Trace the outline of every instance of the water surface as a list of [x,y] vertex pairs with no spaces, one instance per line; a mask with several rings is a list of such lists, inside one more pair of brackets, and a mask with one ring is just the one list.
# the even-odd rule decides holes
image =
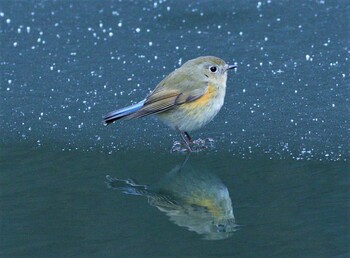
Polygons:
[[[213,257],[346,257],[350,255],[349,185],[349,4],[345,1],[265,1],[199,1],[190,3],[186,1],[52,1],[0,1],[0,165],[0,257]],[[214,55],[238,66],[237,71],[229,74],[225,105],[211,124],[191,134],[194,139],[210,137],[216,142],[214,148],[190,156],[184,169],[195,175],[183,184],[201,192],[199,197],[176,195],[169,174],[184,162],[185,154],[169,152],[178,136],[154,118],[123,122],[106,127],[102,125],[102,116],[112,109],[140,101],[166,75],[187,60],[202,55]],[[120,179],[131,179],[137,184],[150,186],[148,195],[130,195],[107,187],[106,175]],[[235,227],[216,227],[230,231],[213,242],[202,231],[206,221],[230,218]],[[176,209],[168,203],[176,204],[192,223],[201,217],[200,227],[186,225],[174,215]],[[216,204],[220,196],[227,200],[228,214]]]

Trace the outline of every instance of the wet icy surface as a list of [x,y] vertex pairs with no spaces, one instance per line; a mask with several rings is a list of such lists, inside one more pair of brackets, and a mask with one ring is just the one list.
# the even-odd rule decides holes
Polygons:
[[[178,256],[187,257],[346,257],[349,253],[349,155],[349,4],[345,1],[316,0],[302,1],[282,0],[240,1],[19,1],[1,0],[0,5],[0,230],[0,257],[167,257]],[[191,134],[201,152],[191,154],[187,162],[201,176],[205,170],[221,180],[232,202],[232,209],[239,229],[228,238],[217,241],[203,241],[195,231],[187,230],[183,223],[171,223],[164,214],[143,200],[108,189],[104,183],[106,174],[119,179],[129,178],[140,184],[152,185],[184,162],[185,156],[177,134],[152,117],[103,126],[102,117],[109,111],[141,100],[169,73],[189,59],[204,55],[214,55],[239,68],[229,73],[225,104],[215,119],[205,127]],[[198,206],[215,213],[213,198],[202,198]],[[210,190],[210,180],[198,180],[199,189]],[[193,185],[190,180],[184,177],[184,184]],[[196,201],[196,195],[188,195]]]
[[344,1],[311,1],[300,3],[289,1],[244,1],[234,4],[171,2],[113,2],[107,3],[73,2],[19,2],[3,1],[0,6],[1,44],[1,120],[0,127],[3,145],[14,142],[34,142],[38,145],[49,145],[62,149],[102,150],[110,152],[132,148],[169,151],[177,135],[154,118],[146,118],[138,121],[124,122],[107,127],[102,126],[101,118],[107,111],[141,100],[162,78],[188,59],[202,55],[216,55],[231,63],[237,62],[238,70],[229,74],[227,95],[224,107],[212,123],[200,130],[192,133],[195,137],[211,137],[217,141],[217,151],[229,151],[233,155],[246,158],[256,155],[265,155],[275,158],[293,157],[297,159],[338,160],[348,159],[349,52],[347,33],[346,5]]

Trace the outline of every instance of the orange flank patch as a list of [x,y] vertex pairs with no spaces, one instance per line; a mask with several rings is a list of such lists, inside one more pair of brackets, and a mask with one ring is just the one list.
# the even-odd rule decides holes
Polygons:
[[183,107],[187,109],[187,108],[192,110],[193,109],[200,108],[208,104],[208,103],[216,94],[216,88],[210,85],[208,85],[207,91],[199,98],[191,102],[189,102],[181,106]]
[[202,199],[195,202],[193,203],[196,205],[207,208],[211,215],[215,217],[219,217],[220,215],[220,211],[216,205],[216,204],[213,200],[209,199]]

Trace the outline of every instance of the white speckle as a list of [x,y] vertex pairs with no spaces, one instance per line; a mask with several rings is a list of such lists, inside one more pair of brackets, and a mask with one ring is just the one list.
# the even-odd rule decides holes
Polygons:
[[109,36],[112,37],[113,36],[113,32],[109,32]]
[[151,46],[153,45],[153,42],[150,42],[148,43],[150,47]]
[[7,91],[10,91],[10,88],[8,86]]
[[68,119],[71,120],[71,116],[68,116]]
[[42,112],[41,111],[40,116],[43,116],[45,114]]
[[263,3],[259,2],[257,4],[257,8],[260,8],[262,4]]
[[11,84],[12,82],[12,80],[10,78],[8,81],[8,84]]
[[122,22],[119,22],[118,25],[118,27],[122,27]]
[[13,45],[15,47],[17,47],[18,43],[16,42],[14,42]]
[[4,17],[4,12],[0,12],[0,17]]
[[239,31],[239,35],[242,36],[243,34],[242,30],[240,33]]
[[169,7],[168,5],[166,9],[168,10],[166,11],[168,11],[172,10],[171,9],[170,5]]
[[281,18],[277,18],[276,21],[279,21],[277,22],[281,21]]
[[30,33],[31,28],[28,26],[26,28],[27,33]]
[[246,91],[246,89],[243,89],[242,92],[245,93]]
[[305,57],[307,62],[308,61],[310,60],[310,55],[307,54]]
[[332,104],[333,109],[335,106],[335,104]]
[[9,24],[11,23],[11,19],[7,18],[9,19],[6,19],[6,23]]
[[268,41],[268,37],[264,37],[264,40],[267,41]]
[[178,65],[181,65],[182,63],[182,58],[180,58],[178,62]]
[[138,33],[140,33],[141,29],[140,28],[136,28],[135,31]]

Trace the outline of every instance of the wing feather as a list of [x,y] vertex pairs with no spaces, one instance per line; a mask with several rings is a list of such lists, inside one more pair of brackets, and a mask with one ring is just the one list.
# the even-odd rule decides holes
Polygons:
[[127,117],[131,119],[134,118],[138,118],[153,114],[164,112],[182,104],[194,101],[204,95],[208,87],[202,87],[188,92],[182,93],[177,90],[159,90],[154,93],[153,92],[147,97],[143,107],[136,112]]

